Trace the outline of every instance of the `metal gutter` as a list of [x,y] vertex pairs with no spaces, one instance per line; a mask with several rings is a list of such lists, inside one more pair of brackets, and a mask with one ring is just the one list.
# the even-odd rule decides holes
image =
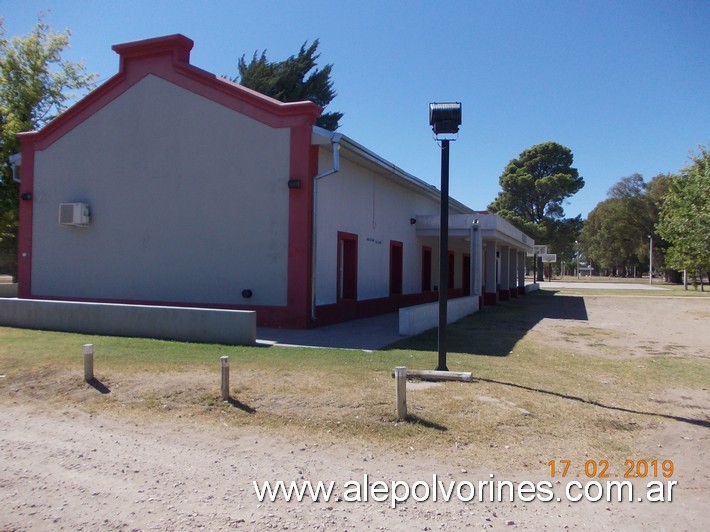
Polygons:
[[330,142],[333,153],[333,167],[314,176],[313,189],[312,239],[311,281],[311,320],[317,320],[316,303],[316,277],[317,243],[318,183],[322,178],[338,173],[340,169],[340,143],[342,139],[342,135],[338,133],[326,130],[317,126],[313,126],[312,141],[313,144],[323,145]]

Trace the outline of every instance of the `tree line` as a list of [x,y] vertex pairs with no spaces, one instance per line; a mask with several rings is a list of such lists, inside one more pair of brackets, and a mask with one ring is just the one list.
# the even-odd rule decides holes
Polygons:
[[508,220],[539,243],[548,245],[550,253],[557,253],[559,262],[577,266],[580,260],[590,265],[598,275],[630,277],[662,272],[668,281],[678,282],[683,271],[702,286],[703,276],[710,274],[710,152],[702,146],[692,155],[690,164],[675,174],[659,174],[647,182],[639,173],[622,178],[609,189],[606,199],[597,204],[584,221],[579,217],[565,219],[562,202],[584,187],[584,180],[572,166],[573,158],[571,149],[553,142],[547,142],[527,149],[507,165],[500,178],[501,191],[488,209]]
[[650,274],[649,267],[664,274],[667,280],[677,282],[681,271],[687,273],[697,282],[702,282],[703,275],[710,271],[710,154],[703,146],[692,155],[690,164],[675,174],[659,174],[646,183],[639,173],[623,178],[608,190],[607,199],[599,203],[589,214],[580,237],[583,251],[597,266],[604,275],[632,276],[643,270]]

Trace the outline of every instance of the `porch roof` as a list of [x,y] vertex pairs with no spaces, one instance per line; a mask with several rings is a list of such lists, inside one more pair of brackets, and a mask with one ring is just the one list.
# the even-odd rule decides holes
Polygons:
[[[533,253],[534,240],[516,228],[511,223],[496,215],[484,212],[476,212],[472,214],[457,214],[449,216],[449,237],[470,238],[472,229],[479,228],[482,240],[491,240],[504,245],[512,247],[518,250]],[[416,232],[418,236],[439,237],[440,219],[438,215],[416,216]]]

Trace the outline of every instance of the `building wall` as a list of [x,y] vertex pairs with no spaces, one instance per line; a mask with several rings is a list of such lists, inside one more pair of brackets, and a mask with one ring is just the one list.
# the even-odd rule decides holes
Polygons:
[[[32,250],[32,290],[34,297],[54,297],[241,305],[285,305],[287,296],[288,225],[289,128],[273,128],[151,74],[35,156]],[[68,227],[58,224],[58,204],[68,202],[89,202],[92,215],[89,227]],[[245,288],[254,292],[251,300],[241,297]]]
[[[343,232],[358,235],[358,300],[384,298],[390,295],[389,276],[390,242],[394,240],[403,243],[403,271],[402,294],[417,294],[421,292],[422,245],[432,246],[432,286],[438,285],[438,241],[434,239],[422,239],[416,237],[416,226],[410,223],[410,219],[423,214],[436,214],[440,208],[438,202],[396,183],[371,169],[345,158],[341,150],[340,171],[320,180],[318,184],[316,283],[316,305],[327,305],[337,303],[338,285],[338,233]],[[319,165],[321,171],[333,165],[330,151],[320,148]],[[466,246],[456,250],[457,288],[461,283],[461,254]],[[451,249],[459,247],[455,244]]]

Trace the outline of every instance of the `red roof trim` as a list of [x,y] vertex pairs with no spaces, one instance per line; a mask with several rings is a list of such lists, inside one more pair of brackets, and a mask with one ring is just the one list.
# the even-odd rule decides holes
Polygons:
[[113,49],[121,56],[119,72],[39,131],[20,133],[22,143],[33,142],[38,150],[44,149],[87,119],[148,75],[154,75],[268,125],[272,127],[291,127],[303,125],[313,125],[323,109],[311,101],[284,103],[222,78],[189,64],[189,56],[194,42],[181,34],[167,36],[115,45]]
[[194,45],[194,41],[181,34],[175,34],[143,40],[113,45],[111,49],[120,55],[122,65],[127,60],[132,58],[168,52],[172,54],[174,62],[180,62],[189,63],[190,56],[190,52]]

